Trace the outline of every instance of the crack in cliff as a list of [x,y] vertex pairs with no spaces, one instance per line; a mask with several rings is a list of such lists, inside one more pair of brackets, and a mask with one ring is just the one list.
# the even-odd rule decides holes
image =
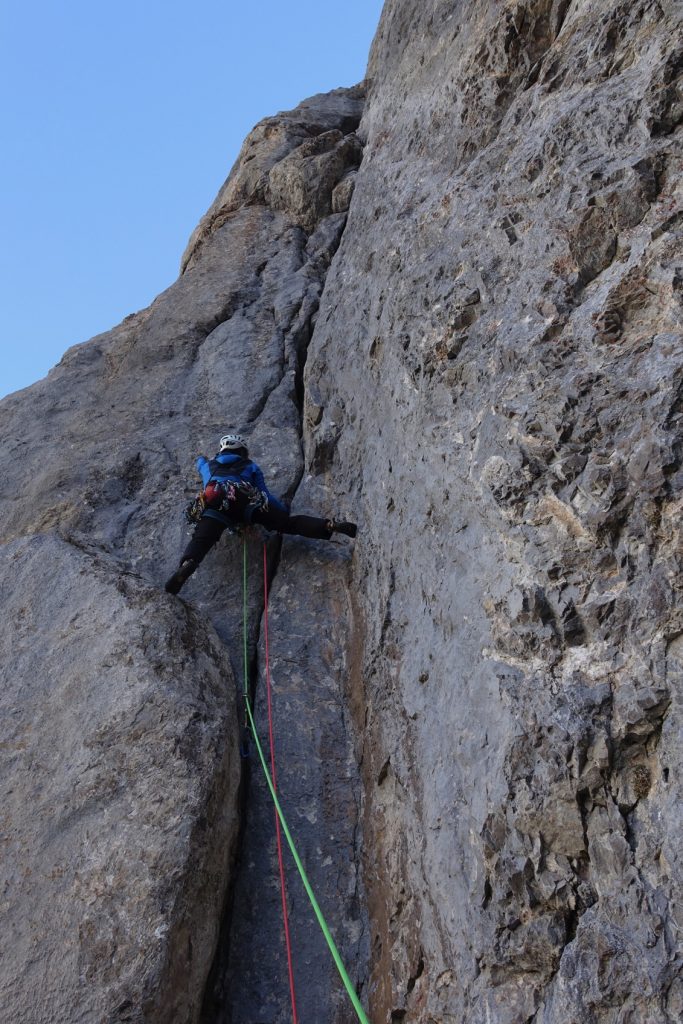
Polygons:
[[[231,1015],[226,983],[231,949],[235,894],[239,884],[240,874],[247,854],[249,833],[246,813],[252,783],[251,764],[247,759],[240,786],[240,829],[237,847],[238,851],[221,917],[220,934],[213,962],[207,978],[201,1012],[201,1024],[226,1024]],[[343,237],[345,223],[339,234],[327,268],[320,281],[320,290],[316,299],[306,290],[291,312],[287,325],[282,331],[281,373],[277,382],[261,399],[257,411],[250,416],[249,423],[254,423],[265,409],[271,396],[283,383],[291,369],[287,364],[288,340],[294,357],[294,398],[299,418],[299,441],[303,449],[305,389],[304,378],[307,355],[329,267]],[[278,576],[282,557],[282,535],[276,535],[266,543],[269,595],[272,591]],[[258,638],[263,637],[264,621],[264,608],[258,621],[254,651],[249,667],[249,685],[253,708],[255,701],[260,670]],[[304,477],[305,467],[302,450],[301,468],[290,490],[294,499]],[[354,856],[358,856],[358,825],[354,830]],[[357,861],[355,899],[358,895],[360,866]],[[308,301],[308,308],[302,320],[302,314]],[[308,264],[304,258],[301,270]]]
[[[221,915],[219,934],[213,961],[210,968],[205,985],[200,1014],[200,1024],[224,1024],[225,1020],[222,982],[230,950],[230,935],[235,895],[240,869],[245,854],[247,827],[247,809],[251,780],[251,757],[245,756],[242,761],[242,769],[238,802],[239,820],[240,824],[236,844],[236,853],[235,862],[230,873]],[[248,665],[247,684],[251,701],[253,705],[258,675],[258,643]],[[238,703],[240,716],[246,713],[242,697]],[[261,631],[261,619],[259,619],[257,637]]]

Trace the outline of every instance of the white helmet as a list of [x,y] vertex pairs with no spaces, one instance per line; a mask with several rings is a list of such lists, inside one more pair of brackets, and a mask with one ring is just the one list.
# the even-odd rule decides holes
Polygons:
[[247,450],[247,444],[244,438],[237,434],[227,434],[220,438],[220,451],[234,451],[242,449]]

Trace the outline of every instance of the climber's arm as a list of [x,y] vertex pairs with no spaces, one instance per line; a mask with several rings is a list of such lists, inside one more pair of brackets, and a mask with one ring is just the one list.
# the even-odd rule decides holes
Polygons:
[[206,486],[210,479],[211,475],[208,460],[201,454],[196,461],[196,468],[201,476],[204,486]]

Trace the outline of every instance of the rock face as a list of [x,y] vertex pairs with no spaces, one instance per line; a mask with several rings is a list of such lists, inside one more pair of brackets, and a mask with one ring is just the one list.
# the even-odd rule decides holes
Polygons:
[[[472,1022],[491,1024],[660,1024],[683,1016],[680,934],[683,622],[680,609],[683,395],[680,3],[669,0],[387,0],[370,58],[366,89],[338,90],[257,125],[216,201],[189,241],[179,280],[148,309],[67,355],[47,379],[1,403],[4,666],[2,746],[5,943],[0,969],[3,1003],[16,1021],[201,1021],[206,1024],[290,1021],[271,807],[256,761],[236,758],[240,710],[232,698],[241,668],[241,548],[236,538],[224,541],[176,600],[159,590],[184,541],[177,512],[195,453],[230,427],[246,433],[267,478],[296,508],[359,519],[357,542],[269,541],[270,641],[280,796],[321,904],[373,1024]],[[300,1019],[345,1024],[354,1018],[288,859],[288,886]],[[265,736],[260,538],[250,537],[248,650],[260,735]]]
[[[360,986],[366,983],[369,954],[366,903],[360,869],[361,838],[359,828],[360,790],[346,682],[350,674],[346,632],[336,626],[349,618],[350,570],[347,544],[286,539],[271,596],[270,645],[278,784],[287,818],[315,892],[349,972]],[[250,1024],[254,1021],[291,1022],[292,1018],[282,919],[272,802],[258,765],[254,761],[247,799],[242,856],[225,950],[219,960],[211,1021]],[[287,888],[298,1019],[343,1024],[356,1019],[286,847]],[[267,738],[265,685],[261,658],[257,706],[261,737]],[[315,508],[318,495],[305,485],[297,494],[297,501]]]
[[352,679],[365,795],[364,846],[372,939],[371,1007],[373,1021],[575,1022],[674,1021],[681,1017],[681,627],[680,576],[682,332],[680,3],[452,2],[387,3],[370,58],[368,100],[360,134],[366,145],[346,229],[326,286],[306,369],[307,460],[336,495],[353,495],[362,522],[353,567],[356,637],[362,653]]
[[0,592],[5,626],[0,651],[5,671],[0,699],[3,726],[2,763],[2,809],[3,927],[0,942],[3,1018],[12,1024],[107,1021],[191,1020],[216,939],[216,901],[220,899],[238,826],[234,799],[240,764],[232,740],[234,714],[227,684],[231,666],[221,643],[190,608],[174,605],[120,567],[49,532],[18,539],[3,545]]
[[[228,427],[247,433],[272,487],[291,497],[302,475],[300,374],[326,272],[347,216],[331,194],[359,163],[360,145],[353,132],[363,110],[361,89],[321,96],[257,126],[219,198],[192,238],[178,283],[115,330],[69,351],[46,379],[2,402],[2,578],[3,638],[2,737],[3,942],[0,982],[4,1018],[13,1022],[198,1021],[218,937],[240,830],[239,719],[233,693],[242,668],[241,543],[227,538],[186,589],[188,604],[164,594],[161,586],[185,546],[182,506],[195,490],[194,458],[202,449],[210,455]],[[258,671],[257,639],[262,598],[259,566],[261,542],[249,539],[249,657]],[[352,846],[356,821],[346,810],[337,841]],[[269,552],[274,572],[280,555],[277,544]]]

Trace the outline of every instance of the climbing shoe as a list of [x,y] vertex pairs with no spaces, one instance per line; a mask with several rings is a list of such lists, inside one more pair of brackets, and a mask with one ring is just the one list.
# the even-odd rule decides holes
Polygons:
[[179,592],[183,585],[196,569],[198,565],[196,561],[189,559],[183,562],[172,576],[167,581],[165,585],[165,589],[168,593],[175,594]]
[[357,532],[357,525],[353,523],[344,521],[340,522],[331,519],[330,524],[330,528],[333,532],[342,533],[349,537],[354,538]]

